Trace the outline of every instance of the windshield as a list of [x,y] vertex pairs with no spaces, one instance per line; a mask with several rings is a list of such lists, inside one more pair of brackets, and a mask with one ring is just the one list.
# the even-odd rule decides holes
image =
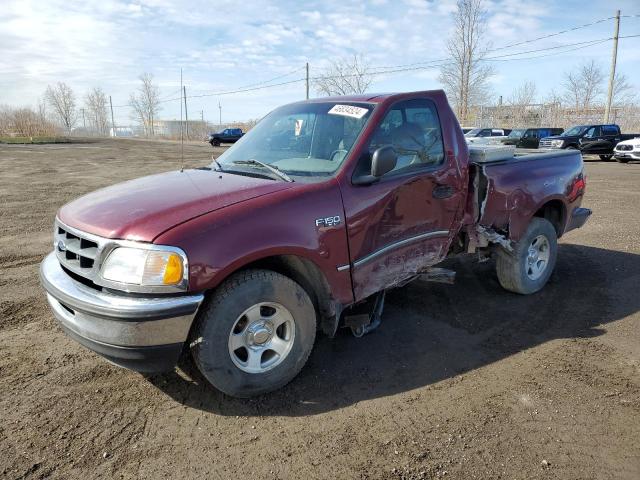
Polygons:
[[514,129],[516,130],[512,130],[510,134],[507,136],[510,138],[521,138],[524,134],[526,130],[524,129]]
[[568,130],[563,133],[562,136],[578,136],[582,134],[589,127],[587,126],[575,126]]
[[321,103],[301,103],[282,107],[269,114],[235,144],[217,159],[222,168],[230,171],[257,167],[249,160],[258,160],[290,175],[313,176],[331,175],[338,169],[351,149],[373,110],[373,105],[364,103],[350,103],[325,102]]
[[464,135],[470,137],[474,137],[478,135],[482,129],[478,128],[474,129],[471,129]]

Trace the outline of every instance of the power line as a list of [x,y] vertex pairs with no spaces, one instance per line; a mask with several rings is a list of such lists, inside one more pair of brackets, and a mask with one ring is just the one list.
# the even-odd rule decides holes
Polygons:
[[[284,78],[304,69],[306,67],[300,67],[286,73],[272,78],[271,79],[258,82],[238,87],[238,89],[250,88],[258,86],[265,85],[277,80]],[[209,93],[213,91],[210,90],[194,90],[205,93]]]
[[[584,28],[605,22],[616,17],[606,17],[608,18],[603,18],[590,23],[580,25],[567,29],[555,32],[549,34],[515,43],[504,45],[487,50],[487,52],[491,52],[509,48],[516,46],[535,42],[541,40]],[[448,60],[448,58],[442,58],[433,60],[413,63],[387,66],[370,67],[375,69],[396,68],[413,66],[427,64],[436,63]],[[631,15],[634,16],[640,16],[640,15]]]
[[[613,36],[607,38],[595,39],[550,47],[536,49],[488,57],[480,60],[484,61],[510,61],[530,59],[565,53],[589,47],[612,40]],[[188,98],[201,98],[215,96],[222,96],[271,88],[307,81],[307,77],[271,84],[274,80],[288,76],[307,67],[301,67],[274,78],[235,89],[192,95]],[[379,70],[367,73],[373,76],[436,68],[450,62],[448,58],[387,67],[372,67]],[[518,44],[530,43],[545,38],[599,23],[610,18],[587,24],[528,41],[521,42]],[[562,49],[568,47],[577,47],[560,52],[555,52],[537,56],[519,57],[526,54]],[[315,80],[337,78],[337,76],[316,76],[308,79],[312,81]],[[182,100],[182,96],[162,100],[158,103],[166,103],[178,100]],[[619,36],[620,39],[640,37],[640,33],[631,35]],[[126,104],[124,105],[114,105],[113,108],[122,108],[131,106]],[[342,76],[345,77],[354,77],[359,75],[357,74]],[[500,48],[509,48],[517,44],[512,44]],[[506,58],[508,57],[517,57],[519,58]]]

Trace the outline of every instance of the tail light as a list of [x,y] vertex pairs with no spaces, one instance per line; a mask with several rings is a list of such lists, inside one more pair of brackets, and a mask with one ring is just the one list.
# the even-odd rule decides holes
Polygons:
[[569,188],[569,191],[567,195],[568,201],[571,202],[575,201],[579,196],[583,195],[586,187],[586,178],[582,172],[576,176],[573,180]]

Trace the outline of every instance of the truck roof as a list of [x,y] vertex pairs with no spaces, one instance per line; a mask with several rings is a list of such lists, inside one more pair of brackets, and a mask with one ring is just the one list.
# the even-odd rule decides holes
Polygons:
[[304,102],[336,102],[334,101],[351,102],[381,103],[396,96],[398,99],[406,97],[417,97],[429,95],[444,95],[444,90],[427,90],[425,91],[401,92],[375,93],[369,93],[353,95],[322,97],[307,100]]

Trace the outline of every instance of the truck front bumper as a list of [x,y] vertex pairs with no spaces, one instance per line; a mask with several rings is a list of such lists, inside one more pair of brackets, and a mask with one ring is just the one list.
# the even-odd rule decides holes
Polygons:
[[75,280],[63,270],[53,252],[43,260],[40,269],[41,282],[47,293],[47,299],[56,318],[66,333],[81,344],[120,366],[143,372],[154,372],[170,370],[175,366],[188,335],[192,322],[203,299],[203,294],[155,297],[124,295],[97,290]]

